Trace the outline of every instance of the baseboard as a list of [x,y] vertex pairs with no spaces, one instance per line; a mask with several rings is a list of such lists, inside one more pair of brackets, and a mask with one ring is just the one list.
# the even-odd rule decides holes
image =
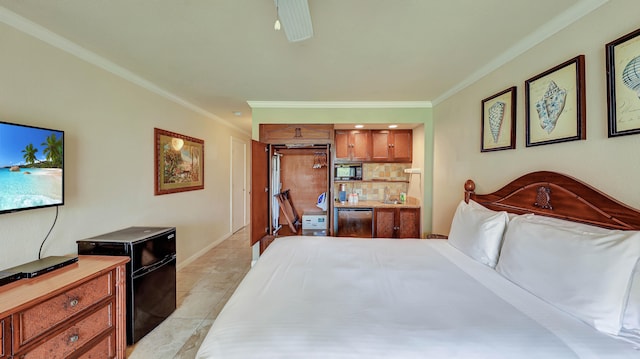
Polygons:
[[193,255],[177,264],[177,270],[179,270],[186,266],[190,264],[194,261],[225,240],[232,236],[232,233],[229,233],[222,237],[217,239]]

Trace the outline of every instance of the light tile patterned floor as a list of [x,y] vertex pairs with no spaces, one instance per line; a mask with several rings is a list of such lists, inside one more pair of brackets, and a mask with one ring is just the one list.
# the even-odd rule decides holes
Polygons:
[[127,348],[127,359],[157,359],[170,358],[190,359],[194,358],[201,343],[218,314],[250,267],[252,253],[249,244],[249,229],[245,227],[212,249],[207,253],[181,269],[177,273],[177,310],[161,324],[134,345]]

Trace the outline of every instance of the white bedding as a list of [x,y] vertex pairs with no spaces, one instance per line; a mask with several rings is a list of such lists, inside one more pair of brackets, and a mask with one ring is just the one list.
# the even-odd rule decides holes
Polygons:
[[602,333],[551,306],[503,278],[491,268],[472,260],[442,240],[415,240],[351,239],[327,237],[297,237],[280,238],[272,243],[244,279],[217,318],[197,354],[198,358],[634,358],[640,358],[640,347]]

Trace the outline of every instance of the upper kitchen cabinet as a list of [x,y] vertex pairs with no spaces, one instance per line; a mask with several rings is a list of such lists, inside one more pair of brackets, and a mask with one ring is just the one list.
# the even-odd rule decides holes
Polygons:
[[371,135],[372,149],[371,162],[404,162],[408,163],[412,162],[412,148],[413,144],[412,139],[412,130],[372,130]]
[[371,161],[371,132],[368,130],[335,130],[335,158],[336,162],[367,161]]
[[271,144],[295,145],[310,144],[332,144],[334,135],[333,125],[313,124],[261,124],[259,128],[259,134],[260,142]]

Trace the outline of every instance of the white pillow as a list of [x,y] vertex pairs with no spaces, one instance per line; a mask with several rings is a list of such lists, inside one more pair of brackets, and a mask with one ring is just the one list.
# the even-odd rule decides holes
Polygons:
[[[622,327],[637,336],[640,336],[640,260],[636,265],[634,273],[631,278],[629,294],[627,304],[623,313]],[[530,220],[538,223],[542,223],[566,229],[601,234],[610,234],[612,230],[585,224],[544,216],[537,216],[530,214],[526,214]],[[629,235],[634,234],[633,231],[625,232]]]
[[610,234],[613,230],[577,222],[562,219],[539,215],[535,215],[531,213],[527,214],[518,215],[526,218],[528,222],[538,223],[543,224],[557,228],[564,229],[572,231],[585,232],[597,234]]
[[640,259],[636,265],[634,273],[631,281],[631,285],[628,298],[628,301],[624,312],[622,326],[625,329],[630,331],[639,336],[640,336]]
[[498,258],[504,230],[508,221],[508,217],[506,211],[498,212],[490,210],[471,200],[468,204],[463,201],[461,201],[457,208],[453,219],[451,228],[448,239],[449,244],[458,249],[470,257],[492,268],[496,265]]
[[607,230],[586,225],[579,225],[552,221],[532,215],[524,215],[511,220],[505,234],[499,261],[496,270],[511,281],[561,309],[575,316],[599,330],[611,334],[618,334],[622,325],[623,312],[628,299],[631,276],[640,255],[640,232],[628,231]]

